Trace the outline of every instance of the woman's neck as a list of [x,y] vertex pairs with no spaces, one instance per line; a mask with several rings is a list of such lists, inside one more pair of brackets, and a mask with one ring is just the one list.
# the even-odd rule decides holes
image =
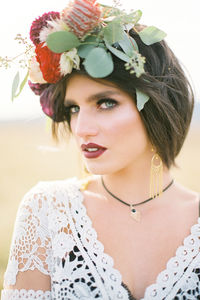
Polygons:
[[[106,186],[109,190],[111,192],[119,198],[128,203],[132,203],[132,204],[140,202],[145,200],[149,198],[150,190],[150,165],[149,167],[136,169],[131,171],[132,170],[122,170],[116,173],[107,175],[102,175]],[[171,175],[168,169],[165,166],[163,169],[163,190],[167,186],[172,179]],[[116,201],[110,197],[110,198],[111,201]]]

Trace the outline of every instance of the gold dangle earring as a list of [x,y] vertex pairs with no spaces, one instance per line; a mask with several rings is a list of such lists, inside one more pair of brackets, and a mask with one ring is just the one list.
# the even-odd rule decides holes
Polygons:
[[[151,162],[150,179],[150,197],[153,198],[158,197],[162,195],[163,187],[163,163],[161,157],[156,153],[155,153],[152,158]],[[154,149],[151,150],[154,151]]]
[[91,179],[91,174],[88,170],[81,155],[79,157],[80,172],[81,182],[80,190],[83,191],[86,189]]

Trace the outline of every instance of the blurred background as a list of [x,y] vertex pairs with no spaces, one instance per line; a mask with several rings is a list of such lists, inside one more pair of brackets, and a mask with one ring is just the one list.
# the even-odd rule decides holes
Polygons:
[[[73,141],[65,136],[59,144],[54,141],[51,136],[50,124],[42,114],[38,99],[26,86],[20,97],[11,102],[11,89],[12,81],[18,68],[14,65],[11,69],[5,70],[0,68],[1,95],[0,124],[0,229],[0,288],[2,288],[3,275],[6,267],[13,228],[18,205],[25,193],[39,181],[61,179],[76,176],[80,177],[80,160]],[[166,39],[172,49],[183,64],[195,91],[195,109],[191,127],[183,148],[177,159],[178,168],[172,169],[175,179],[191,189],[200,192],[200,104],[199,63],[200,44],[199,37],[200,32],[199,1],[194,0],[186,1],[179,1],[169,0],[164,2],[159,0],[143,0],[132,2],[124,0],[123,5],[128,8],[141,9],[143,12],[142,23],[149,25],[155,25],[169,34]],[[13,40],[19,32],[24,36],[28,36],[31,23],[37,17],[48,11],[61,11],[68,2],[63,0],[58,1],[46,0],[32,2],[19,0],[13,3],[6,1],[2,6],[3,12],[0,19],[0,35],[1,39],[0,56],[12,57],[24,51],[23,47]],[[111,4],[111,1],[101,1],[101,3]],[[20,74],[22,78],[26,72],[22,70]],[[133,2],[134,7],[130,7]]]

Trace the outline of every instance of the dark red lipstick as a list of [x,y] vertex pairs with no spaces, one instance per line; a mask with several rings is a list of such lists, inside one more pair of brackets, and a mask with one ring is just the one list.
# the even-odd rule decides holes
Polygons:
[[108,149],[100,145],[93,143],[89,143],[87,144],[83,144],[82,143],[81,148],[85,157],[88,158],[96,158],[103,154],[103,153]]

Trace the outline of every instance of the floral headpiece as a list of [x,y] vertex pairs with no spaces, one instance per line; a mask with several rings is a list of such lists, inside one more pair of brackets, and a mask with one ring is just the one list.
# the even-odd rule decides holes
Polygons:
[[[25,78],[19,86],[19,72],[14,79],[12,89],[12,98],[18,96],[28,79],[29,85],[36,95],[40,95],[42,109],[49,117],[53,117],[53,112],[48,100],[44,93],[45,89],[51,84],[55,84],[74,69],[79,69],[81,62],[87,73],[94,78],[103,78],[112,73],[114,66],[111,53],[121,59],[124,63],[126,70],[138,77],[144,73],[145,56],[140,55],[136,41],[128,34],[130,28],[136,29],[135,27],[138,23],[143,13],[139,10],[128,13],[114,6],[112,7],[99,4],[94,0],[73,0],[61,13],[57,12],[53,12],[45,13],[40,17],[33,21],[30,31],[30,39],[34,45],[29,45],[25,39],[18,35],[17,39],[26,44],[26,55],[28,71]],[[143,42],[148,45],[161,41],[166,35],[164,32],[153,26],[146,27],[141,31],[137,32]],[[138,111],[141,110],[149,97],[136,89]],[[12,59],[4,58],[0,58],[0,65],[8,66]]]

